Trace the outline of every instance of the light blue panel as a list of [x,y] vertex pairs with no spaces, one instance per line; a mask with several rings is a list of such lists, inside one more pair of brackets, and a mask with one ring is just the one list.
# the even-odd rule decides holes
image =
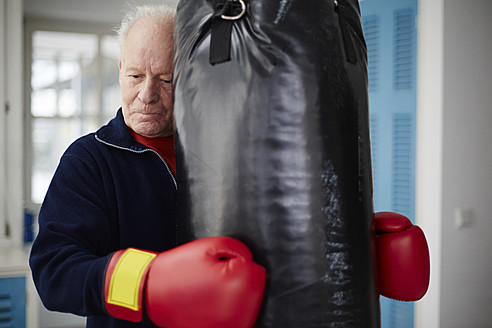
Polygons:
[[14,277],[12,278],[0,278],[0,328],[26,328],[26,282],[25,277]]
[[[415,211],[415,159],[416,83],[417,37],[416,28],[417,0],[364,0],[360,2],[364,32],[368,50],[369,86],[369,98],[371,126],[371,141],[373,162],[374,200],[375,211],[393,211],[408,216],[413,222]],[[414,314],[413,303],[398,302],[381,297],[381,314],[382,328],[414,328],[413,318]]]

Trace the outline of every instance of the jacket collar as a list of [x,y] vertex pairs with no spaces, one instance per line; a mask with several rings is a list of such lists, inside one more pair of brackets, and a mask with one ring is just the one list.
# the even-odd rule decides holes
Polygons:
[[132,149],[135,149],[135,147],[143,147],[135,141],[132,135],[130,130],[125,123],[124,120],[121,107],[119,108],[115,117],[105,125],[100,128],[96,133],[96,138],[106,143],[120,147]]

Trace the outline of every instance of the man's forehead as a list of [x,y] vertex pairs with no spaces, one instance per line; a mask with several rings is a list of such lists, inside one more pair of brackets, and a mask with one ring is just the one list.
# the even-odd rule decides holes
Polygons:
[[133,30],[133,33],[129,33],[122,49],[123,58],[128,61],[137,63],[143,61],[151,61],[156,64],[165,65],[173,55],[173,42],[172,38],[161,30],[155,33],[154,32],[139,28],[139,30]]
[[127,71],[132,72],[145,72],[149,70],[150,69],[154,75],[172,75],[173,71],[172,66],[167,67],[159,69],[158,67],[151,67],[150,65],[146,65],[145,61],[140,63],[134,63],[136,64],[129,63],[128,65],[124,65],[124,69]]

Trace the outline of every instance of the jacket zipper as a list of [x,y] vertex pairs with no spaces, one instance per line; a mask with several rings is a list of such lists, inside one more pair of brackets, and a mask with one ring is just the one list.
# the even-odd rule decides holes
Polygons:
[[136,150],[129,148],[116,145],[105,141],[101,139],[96,135],[95,136],[96,140],[104,144],[118,149],[125,150],[135,153],[139,153],[150,152],[148,151],[155,153],[164,164],[167,171],[172,178],[176,191],[177,189],[177,184],[176,180],[169,167],[165,160],[154,150],[149,148],[145,148],[141,150]]

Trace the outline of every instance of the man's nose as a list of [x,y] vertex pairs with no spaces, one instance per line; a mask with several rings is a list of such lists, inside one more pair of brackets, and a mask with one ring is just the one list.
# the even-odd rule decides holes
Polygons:
[[152,104],[158,101],[159,99],[159,94],[157,88],[157,82],[151,79],[146,79],[140,91],[138,96],[140,101],[143,103],[148,104]]

